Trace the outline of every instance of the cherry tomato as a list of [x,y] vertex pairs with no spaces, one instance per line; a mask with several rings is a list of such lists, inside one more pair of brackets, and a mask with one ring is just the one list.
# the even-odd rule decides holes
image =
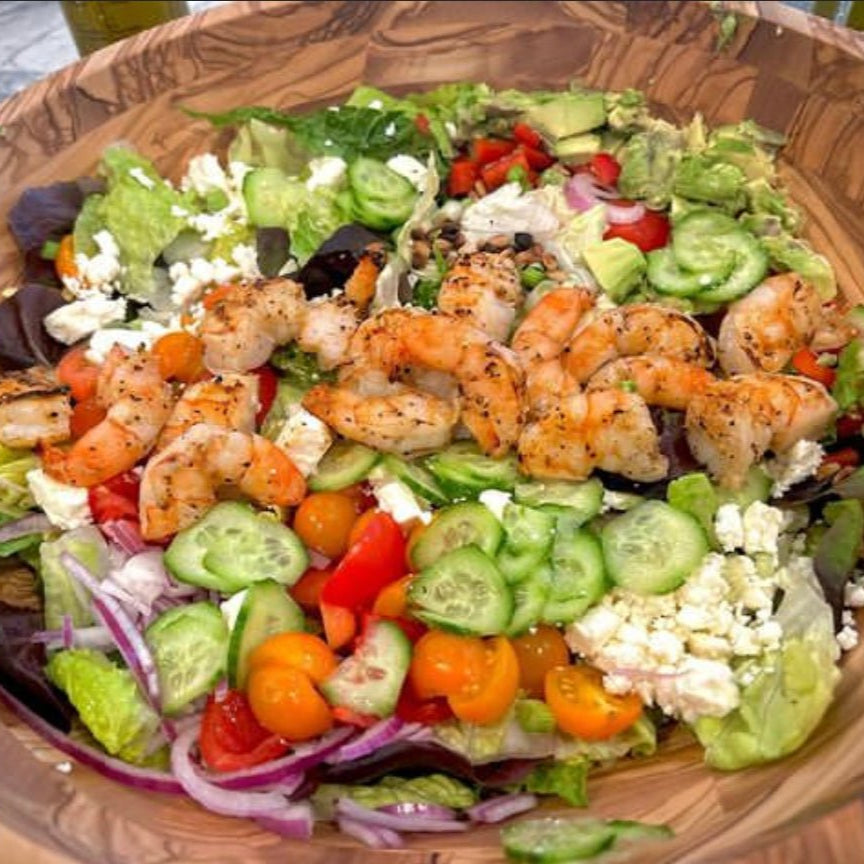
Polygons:
[[85,354],[87,349],[87,345],[78,345],[64,354],[57,367],[57,374],[59,381],[69,387],[72,398],[79,402],[95,397],[100,368],[86,359]]
[[333,724],[333,716],[329,706],[322,696],[315,688],[309,676],[301,670],[290,666],[269,664],[252,669],[248,678],[247,693],[249,703],[256,718],[262,726],[274,733],[292,741],[302,741],[317,737],[330,729]]
[[511,640],[518,659],[520,671],[520,685],[528,694],[537,698],[542,698],[544,693],[544,684],[546,673],[555,667],[568,665],[570,661],[569,651],[562,635],[556,628],[546,625],[540,625],[522,636]]
[[835,465],[839,467],[857,467],[861,461],[861,457],[858,451],[852,447],[846,447],[826,454],[822,462],[823,465]]
[[319,607],[327,643],[332,650],[337,650],[346,646],[350,643],[356,634],[357,626],[356,615],[349,609],[341,606],[333,605],[321,601]]
[[506,156],[515,150],[517,145],[515,141],[493,138],[477,138],[472,141],[470,145],[470,156],[472,161],[481,165],[485,165],[496,161]]
[[230,690],[220,700],[211,694],[208,698],[203,716],[199,739],[199,747],[204,764],[214,771],[227,772],[249,768],[284,755],[289,748],[288,742],[266,730],[255,717],[245,696],[238,691]]
[[[368,485],[362,482],[338,490],[340,493],[349,497],[354,501],[358,513],[364,514],[369,510],[375,507],[377,502]],[[351,534],[352,538],[358,523],[356,522]],[[349,546],[351,541],[349,538]]]
[[421,637],[415,646],[409,671],[409,678],[417,696],[422,699],[458,694],[475,684],[486,668],[486,647],[480,638],[458,636],[437,630],[431,630]]
[[636,694],[617,695],[606,692],[602,684],[603,674],[595,668],[583,665],[572,665],[549,670],[545,680],[545,699],[559,727],[570,735],[587,740],[605,740],[633,725],[642,714],[642,702]]
[[269,365],[265,365],[251,371],[258,379],[258,395],[259,407],[256,416],[256,425],[260,427],[267,415],[276,397],[278,389],[278,377],[275,371]]
[[372,608],[374,614],[392,618],[398,618],[405,615],[407,607],[407,589],[413,576],[409,574],[386,586],[381,590],[376,598]]
[[56,257],[54,259],[54,268],[57,275],[61,280],[64,278],[76,278],[80,275],[75,259],[74,238],[72,234],[67,234],[60,241]]
[[453,713],[444,697],[423,700],[417,695],[409,679],[405,680],[395,711],[396,715],[405,722],[416,722],[426,725],[436,725],[452,718]]
[[479,166],[467,158],[455,159],[451,164],[447,184],[447,195],[453,198],[466,196],[472,191],[479,176]]
[[864,416],[857,411],[850,411],[838,418],[836,422],[836,432],[838,439],[846,439],[861,435],[862,429],[862,425],[864,425]]
[[349,547],[349,536],[352,528],[358,517],[354,501],[349,497],[337,492],[317,492],[309,495],[301,502],[294,516],[293,528],[305,545],[330,558],[340,558]]
[[833,385],[836,375],[834,369],[821,365],[818,361],[819,355],[809,348],[803,347],[794,354],[791,362],[794,369],[802,375],[818,382],[829,388]]
[[106,417],[107,411],[94,396],[76,403],[73,407],[70,419],[70,434],[73,439],[77,439],[96,426]]
[[98,524],[125,519],[135,521],[139,519],[139,496],[140,480],[137,474],[131,470],[107,479],[101,484],[88,488],[88,502],[94,521]]
[[320,601],[320,596],[324,583],[331,577],[332,569],[325,569],[309,568],[289,591],[293,599],[306,611],[317,611]]
[[335,670],[338,662],[336,656],[323,640],[309,633],[297,632],[284,632],[273,635],[257,646],[252,652],[249,658],[249,669],[253,670],[266,665],[283,665],[302,670],[314,683],[319,684]]
[[601,152],[594,155],[589,162],[589,168],[591,173],[599,183],[605,186],[614,186],[617,182],[619,176],[621,172],[621,164],[609,153]]
[[517,696],[519,684],[519,663],[515,652],[509,640],[504,637],[496,637],[485,643],[485,664],[478,679],[465,688],[458,694],[450,695],[447,700],[456,717],[463,721],[483,725],[495,723],[502,719],[507,712]]
[[199,380],[206,372],[203,360],[203,343],[199,338],[185,331],[177,331],[165,334],[154,343],[151,352],[158,360],[160,373],[164,379],[190,383]]
[[648,210],[640,220],[632,223],[610,225],[603,234],[604,239],[621,238],[638,246],[641,251],[646,252],[661,248],[667,244],[670,232],[670,224],[668,218],[662,214]]

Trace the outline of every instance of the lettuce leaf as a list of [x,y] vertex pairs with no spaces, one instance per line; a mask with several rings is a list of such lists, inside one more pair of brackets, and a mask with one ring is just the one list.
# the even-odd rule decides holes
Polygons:
[[[29,509],[35,506],[26,478],[27,472],[39,467],[40,461],[32,451],[13,449],[0,444],[0,522],[20,517]],[[7,544],[0,544],[1,549]]]
[[565,761],[547,762],[537,766],[527,778],[524,785],[525,791],[545,795],[556,795],[574,807],[588,807],[587,779],[591,764],[587,758],[582,757]]
[[840,353],[836,370],[836,377],[832,389],[832,396],[837,401],[839,409],[844,412],[864,402],[864,343],[857,337],[847,344]]

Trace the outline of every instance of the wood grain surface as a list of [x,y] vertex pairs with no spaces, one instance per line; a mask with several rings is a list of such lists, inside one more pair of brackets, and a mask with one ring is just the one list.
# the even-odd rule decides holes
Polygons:
[[[291,107],[337,101],[362,81],[398,91],[457,80],[484,80],[498,87],[555,87],[576,77],[597,88],[641,87],[666,116],[684,120],[698,109],[714,124],[751,117],[790,136],[781,174],[808,217],[807,235],[833,261],[846,296],[864,298],[864,37],[772,2],[726,3],[740,18],[732,43],[717,51],[718,14],[700,2],[406,2],[250,2],[233,4],[177,21],[96,54],[0,104],[0,208],[5,212],[24,187],[92,172],[104,146],[118,140],[130,141],[176,179],[189,156],[219,145],[207,123],[189,120],[179,109],[219,110],[249,103]],[[659,757],[624,764],[591,780],[591,814],[671,823],[677,839],[639,852],[639,862],[747,862],[751,864],[853,864],[864,860],[864,650],[847,656],[836,702],[815,736],[801,752],[780,763],[733,774],[710,772],[702,764],[700,750],[683,735],[667,743]],[[251,822],[218,817],[176,797],[138,794],[69,762],[6,713],[0,711],[0,862],[26,862],[284,862],[365,864],[376,859],[409,864],[494,863],[502,859],[495,828],[478,829],[466,836],[421,838],[400,852],[371,852],[325,828],[308,844],[292,843],[257,829]],[[21,264],[6,231],[0,233],[0,286],[14,284]]]

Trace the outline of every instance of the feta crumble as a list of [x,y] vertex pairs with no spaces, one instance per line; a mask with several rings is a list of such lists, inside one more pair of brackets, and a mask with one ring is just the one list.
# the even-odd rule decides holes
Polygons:
[[428,168],[423,163],[411,156],[401,154],[391,157],[386,163],[389,168],[412,183],[420,192],[425,189],[428,172]]
[[320,187],[330,187],[339,185],[345,177],[347,170],[347,162],[338,156],[323,156],[311,160],[308,167],[311,173],[305,184],[308,190],[312,191]]
[[793,486],[812,476],[819,467],[824,457],[824,450],[818,442],[801,439],[789,449],[772,460],[766,460],[763,466],[765,470],[774,481],[771,492],[771,497],[775,498],[780,497]]
[[45,329],[54,339],[67,345],[71,345],[111,323],[125,320],[128,302],[123,298],[113,300],[100,294],[74,301],[58,308],[46,316],[44,320]]
[[145,188],[149,190],[155,187],[155,181],[147,175],[141,167],[136,166],[130,169],[128,173],[138,183]]
[[91,337],[85,356],[88,361],[100,365],[104,363],[113,345],[119,345],[131,351],[150,348],[156,340],[169,331],[166,327],[153,321],[141,321],[141,329],[108,328],[96,331]]
[[370,473],[367,479],[381,510],[390,514],[396,522],[401,525],[415,520],[419,520],[427,524],[432,520],[432,513],[414,494],[408,486],[381,467],[376,467]]
[[859,635],[856,620],[854,614],[851,610],[847,609],[843,611],[841,621],[841,630],[836,636],[836,640],[838,645],[842,651],[847,652],[856,647],[859,641]]
[[48,476],[40,467],[27,472],[26,477],[29,490],[35,502],[52,524],[64,530],[71,530],[91,523],[93,519],[88,500],[88,492],[86,488],[76,487],[64,484]]
[[312,474],[333,442],[333,436],[327,425],[299,405],[290,407],[288,415],[274,443],[287,453],[303,476],[307,477]]
[[92,237],[99,251],[92,258],[80,252],[74,256],[78,275],[72,278],[64,277],[64,286],[75,296],[81,298],[92,296],[93,291],[111,295],[116,289],[118,280],[121,274],[120,251],[111,233],[106,230],[101,230]]
[[486,507],[499,521],[503,521],[503,516],[505,508],[512,500],[512,493],[494,489],[487,489],[480,493],[477,500]]
[[782,510],[770,506],[759,501],[755,501],[747,507],[743,514],[743,548],[748,555],[766,553],[774,556],[778,556],[778,543],[780,535],[785,527],[786,517]]

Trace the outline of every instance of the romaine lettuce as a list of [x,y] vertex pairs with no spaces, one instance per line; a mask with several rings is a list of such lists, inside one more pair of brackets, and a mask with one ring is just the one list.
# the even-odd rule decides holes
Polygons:
[[591,762],[583,756],[565,761],[545,762],[537,766],[526,779],[524,787],[525,791],[543,795],[556,795],[575,808],[588,806],[587,780]]
[[860,338],[855,338],[844,347],[839,356],[835,381],[832,387],[832,395],[841,411],[846,411],[864,402],[864,346]]

